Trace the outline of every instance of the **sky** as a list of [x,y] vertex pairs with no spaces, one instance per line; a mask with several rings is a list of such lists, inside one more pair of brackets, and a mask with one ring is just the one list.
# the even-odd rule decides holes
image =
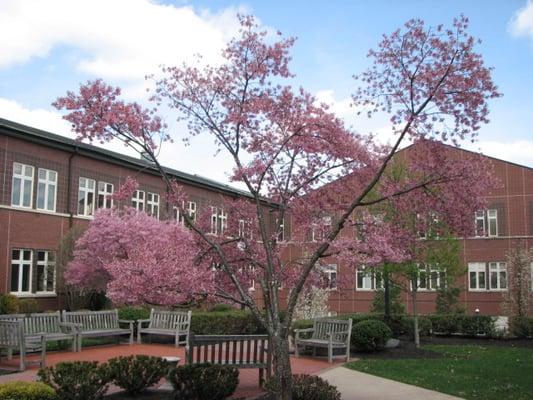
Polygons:
[[[253,14],[265,29],[297,37],[292,53],[291,69],[296,75],[293,83],[306,89],[322,101],[329,103],[334,111],[359,133],[376,132],[381,141],[390,140],[386,119],[370,120],[356,118],[349,103],[357,85],[352,76],[363,71],[370,64],[365,54],[379,42],[382,34],[392,32],[411,18],[422,18],[430,25],[443,24],[450,25],[454,17],[464,13],[471,21],[470,34],[483,40],[477,49],[483,56],[486,64],[494,68],[493,77],[504,97],[490,101],[490,123],[482,127],[478,143],[465,145],[488,155],[533,167],[533,0],[444,0],[440,1],[414,0],[246,1],[206,0],[202,1],[98,0],[0,0],[0,117],[74,138],[68,124],[50,104],[59,96],[78,88],[80,83],[97,78],[122,88],[126,99],[147,104],[145,75],[157,72],[160,65],[174,65],[190,61],[195,54],[201,54],[208,63],[221,63],[220,53],[225,43],[238,32],[237,14]],[[185,125],[174,123],[175,116],[165,112],[164,117],[175,140],[161,148],[160,158],[164,165],[227,183],[232,161],[222,154],[216,155],[212,139],[206,135],[196,136],[188,147],[179,139],[187,137]],[[122,144],[112,143],[106,148],[132,155]]]

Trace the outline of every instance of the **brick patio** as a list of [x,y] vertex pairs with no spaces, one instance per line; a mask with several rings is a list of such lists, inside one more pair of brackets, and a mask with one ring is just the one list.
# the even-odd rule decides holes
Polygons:
[[[62,361],[93,361],[104,362],[111,358],[121,356],[141,354],[156,356],[177,356],[181,358],[180,366],[183,364],[184,356],[184,347],[176,348],[170,345],[152,344],[134,344],[132,345],[117,345],[99,346],[84,348],[81,352],[61,351],[47,353],[46,364],[50,366]],[[325,360],[321,359],[301,357],[297,359],[291,356],[291,364],[293,373],[308,374],[317,374],[333,366]],[[258,369],[240,369],[240,382],[235,397],[252,397],[260,392],[258,385]],[[28,357],[30,362],[35,360],[35,363],[30,364],[27,370],[23,372],[4,375],[0,375],[0,383],[17,380],[32,381],[36,379],[36,373],[38,369],[38,355],[32,355]],[[0,362],[0,368],[7,368],[11,367],[16,369],[18,365],[18,358],[14,357],[13,361],[7,361],[4,356]],[[110,388],[111,392],[116,390],[116,388]]]

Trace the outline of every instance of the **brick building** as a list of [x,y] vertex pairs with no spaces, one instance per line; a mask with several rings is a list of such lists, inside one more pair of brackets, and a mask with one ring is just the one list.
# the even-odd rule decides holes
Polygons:
[[[121,185],[127,176],[132,176],[139,182],[139,188],[131,200],[130,205],[162,218],[179,218],[176,213],[165,201],[165,186],[157,172],[147,161],[126,156],[6,120],[0,118],[0,293],[11,293],[21,298],[36,298],[42,309],[56,309],[62,306],[57,280],[55,264],[56,250],[61,239],[73,225],[87,225],[97,208],[114,206],[109,195]],[[211,220],[215,230],[223,230],[227,223],[228,216],[220,206],[226,198],[248,197],[248,193],[208,179],[167,168],[167,173],[184,186],[190,200],[186,207],[193,217],[200,210],[206,208],[212,212]]]
[[[0,119],[0,293],[11,293],[22,298],[37,298],[42,309],[60,308],[62,304],[55,269],[55,252],[62,237],[73,225],[86,225],[97,208],[114,206],[109,195],[122,184],[126,176],[133,176],[139,181],[139,189],[131,200],[130,205],[162,218],[176,218],[175,212],[165,201],[165,187],[156,170],[146,161],[126,156],[6,120]],[[507,287],[505,259],[509,249],[518,245],[533,245],[533,169],[493,158],[496,173],[503,186],[486,194],[489,206],[471,218],[476,227],[476,236],[461,239],[462,258],[467,272],[457,283],[463,288],[459,299],[469,313],[478,308],[482,314],[501,314],[502,294]],[[364,312],[369,310],[379,281],[367,271],[354,271],[331,262],[324,270],[331,283],[330,308],[337,312]],[[212,210],[211,220],[215,230],[223,230],[228,221],[228,216],[220,206],[225,198],[249,197],[248,193],[211,180],[167,168],[168,173],[184,185],[190,199],[187,208],[192,216],[202,209]],[[440,281],[438,274],[427,271],[428,279],[419,294],[419,311],[423,313],[433,312],[435,305],[435,290]],[[350,289],[335,289],[336,275],[346,273],[352,278]],[[404,294],[405,309],[410,310],[409,298]],[[290,241],[290,231],[285,237]]]

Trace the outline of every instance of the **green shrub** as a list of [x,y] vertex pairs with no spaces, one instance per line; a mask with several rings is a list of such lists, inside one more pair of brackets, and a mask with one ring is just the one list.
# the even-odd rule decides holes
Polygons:
[[222,400],[231,396],[235,391],[239,382],[239,373],[238,369],[233,367],[205,363],[207,364],[200,364],[180,366],[174,369],[168,374],[167,378],[171,383],[174,389],[174,398],[177,400]]
[[236,308],[231,306],[231,305],[223,303],[219,303],[221,304],[216,304],[212,306],[209,310],[209,311],[214,312],[223,312],[234,311],[235,309]]
[[14,314],[19,312],[19,299],[13,295],[9,294],[0,294],[0,314]]
[[375,320],[368,320],[359,322],[353,326],[351,337],[351,344],[359,351],[378,351],[384,349],[387,340],[391,338],[392,333],[389,327],[383,322]]
[[130,320],[135,321],[143,319],[148,319],[150,316],[150,309],[143,307],[131,307],[123,307],[118,309],[118,315],[119,319],[126,320]]
[[495,318],[491,316],[454,314],[448,315],[434,315],[428,316],[432,323],[434,332],[447,335],[456,334],[467,336],[476,336],[481,335],[489,337],[493,337],[495,334]]
[[[292,380],[292,400],[341,400],[341,395],[337,388],[318,376],[302,375],[293,375]],[[272,393],[276,391],[276,381],[272,379],[265,384],[265,388],[268,392]]]
[[106,364],[98,365],[98,362],[80,361],[75,362],[63,362],[59,363],[54,367],[49,367],[39,370],[38,376],[41,381],[55,389],[59,400],[97,400],[102,398],[106,391],[110,380],[109,369]]
[[[418,316],[418,328],[420,337],[430,336],[432,332],[432,323],[430,319],[426,316]],[[401,320],[401,325],[403,323],[402,334],[407,335],[410,339],[414,339],[414,321],[413,317],[409,316],[410,317],[404,316]]]
[[112,383],[121,388],[131,395],[134,396],[144,391],[149,387],[159,382],[164,377],[168,370],[168,365],[166,361],[159,357],[154,357],[143,355],[112,358],[108,362],[110,377]]
[[19,299],[18,302],[18,312],[23,314],[36,313],[39,311],[39,307],[37,302],[35,299],[31,298],[25,298],[23,299]]
[[[391,282],[390,283],[389,295],[390,297],[390,310],[391,314],[398,315],[405,313],[405,308],[401,298],[401,290],[398,286]],[[371,309],[371,313],[376,314],[384,314],[385,310],[385,294],[384,289],[378,289],[375,293]]]
[[265,333],[264,329],[251,313],[246,311],[235,310],[230,312],[198,312],[192,314],[191,325],[191,331],[199,335],[209,335],[256,334]]
[[0,399],[15,400],[56,400],[57,397],[53,388],[41,382],[30,382],[12,381],[4,384],[0,384]]
[[509,319],[509,330],[510,334],[516,337],[521,338],[527,338],[533,336],[533,318],[516,316]]

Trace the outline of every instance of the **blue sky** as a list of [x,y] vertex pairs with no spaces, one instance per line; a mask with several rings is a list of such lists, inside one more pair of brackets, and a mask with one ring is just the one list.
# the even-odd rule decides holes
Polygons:
[[[145,100],[143,74],[154,72],[157,65],[187,61],[193,53],[204,53],[208,61],[217,63],[222,45],[238,30],[236,12],[253,13],[264,26],[298,37],[293,53],[292,70],[297,74],[296,83],[331,104],[336,112],[361,132],[372,130],[385,134],[387,126],[385,120],[371,121],[356,121],[349,107],[349,97],[356,87],[351,75],[362,71],[368,64],[366,54],[369,48],[375,47],[383,33],[389,33],[411,18],[422,18],[429,24],[450,23],[454,16],[463,13],[471,19],[471,34],[484,40],[478,49],[483,55],[487,64],[495,68],[493,77],[505,97],[491,101],[491,123],[482,129],[479,142],[474,147],[490,155],[533,166],[533,3],[523,0],[424,1],[420,0],[382,1],[189,1],[107,0],[82,1],[72,0],[1,0],[0,8],[0,116],[69,136],[68,126],[50,105],[53,100],[84,81],[100,77],[125,89],[125,94],[129,99]],[[213,160],[213,148],[208,138],[194,140],[191,147],[185,148],[179,140],[174,145],[166,147],[161,156],[164,164],[224,181],[230,162],[222,156]],[[184,133],[182,126],[173,126],[179,135]],[[114,150],[125,151],[121,146],[114,145]]]

